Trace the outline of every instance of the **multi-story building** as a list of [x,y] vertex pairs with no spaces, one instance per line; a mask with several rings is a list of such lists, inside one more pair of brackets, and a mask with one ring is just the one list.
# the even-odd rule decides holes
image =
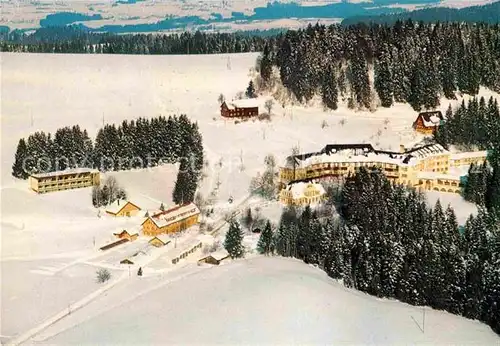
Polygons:
[[312,182],[295,182],[290,184],[280,191],[279,199],[282,203],[286,205],[296,205],[300,206],[311,205],[317,204],[321,202],[325,199],[326,194],[325,190],[321,184]]
[[470,165],[471,163],[480,164],[487,160],[487,151],[452,153],[437,144],[432,144],[408,150],[401,146],[400,152],[395,152],[376,150],[369,144],[342,144],[340,145],[328,145],[319,152],[291,156],[287,158],[285,167],[280,167],[279,176],[282,190],[286,188],[292,182],[316,179],[326,180],[330,179],[341,180],[355,173],[361,167],[380,169],[387,177],[392,182],[424,189],[459,193],[461,184],[461,174],[451,174],[450,168],[457,168]]
[[153,215],[146,218],[142,225],[144,235],[155,236],[162,234],[176,233],[186,229],[198,223],[198,219],[200,214],[200,211],[194,203],[188,203],[188,204],[177,206]]
[[98,170],[86,168],[78,168],[76,169],[71,169],[46,173],[32,174],[29,178],[29,185],[32,190],[38,193],[43,193],[67,190],[72,189],[88,187],[100,184],[100,174]]

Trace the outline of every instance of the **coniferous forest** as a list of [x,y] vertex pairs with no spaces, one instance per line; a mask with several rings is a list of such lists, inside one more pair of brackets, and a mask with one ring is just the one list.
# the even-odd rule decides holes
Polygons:
[[340,218],[322,217],[308,207],[301,212],[292,208],[285,210],[274,236],[274,252],[279,255],[298,258],[309,264],[317,265],[333,278],[341,280],[345,285],[379,297],[395,298],[413,305],[424,305],[488,323],[496,332],[500,332],[500,218],[480,207],[478,216],[470,216],[463,228],[459,228],[453,208],[442,206],[438,201],[433,208],[428,209],[424,196],[413,189],[391,184],[381,172],[362,168],[357,175],[347,179],[339,194],[337,208]]
[[445,147],[453,145],[469,150],[480,149],[489,151],[488,158],[488,163],[479,166],[471,165],[463,192],[463,197],[468,201],[473,202],[490,210],[494,209],[500,212],[500,108],[496,99],[490,98],[488,102],[483,98],[472,98],[467,104],[463,101],[456,111],[449,107],[445,116],[445,121],[435,134],[435,140]]
[[165,163],[172,163],[179,162],[182,158],[189,163],[189,169],[192,175],[189,183],[196,186],[201,171],[203,167],[203,153],[202,138],[196,123],[192,123],[186,115],[165,117],[161,116],[149,119],[141,118],[130,121],[123,121],[120,125],[108,124],[99,130],[94,142],[89,137],[86,130],[81,130],[79,126],[59,128],[54,135],[38,131],[31,135],[26,139],[20,139],[15,156],[12,173],[14,177],[26,179],[30,173],[47,172],[79,167],[90,167],[105,171],[152,167]]
[[[283,85],[301,102],[310,100],[316,95],[321,96],[325,106],[334,110],[338,107],[337,92],[353,108],[371,109],[377,106],[390,107],[396,102],[407,102],[417,111],[438,107],[441,96],[452,100],[457,92],[476,95],[481,85],[500,92],[500,26],[483,24],[438,23],[432,24],[410,22],[398,22],[392,26],[360,24],[348,27],[315,25],[303,30],[289,31],[277,39],[275,45],[267,48],[260,60],[278,67]],[[264,66],[261,70],[268,71],[270,67]],[[267,76],[261,75],[265,82]]]
[[98,33],[86,32],[71,26],[66,27],[42,28],[32,35],[14,32],[8,35],[0,36],[0,51],[11,52],[54,53],[115,54],[208,54],[254,52],[262,51],[265,43],[270,38],[266,37],[265,32],[241,33],[205,33],[198,31],[194,33],[186,32],[179,34],[140,34],[116,35],[105,33]]

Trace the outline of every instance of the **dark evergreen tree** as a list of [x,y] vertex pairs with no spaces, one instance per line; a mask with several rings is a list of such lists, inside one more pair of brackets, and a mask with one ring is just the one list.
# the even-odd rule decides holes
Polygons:
[[173,193],[173,199],[174,203],[179,204],[184,204],[193,202],[197,186],[196,174],[193,172],[193,168],[189,161],[182,157]]
[[272,63],[270,53],[271,55],[269,44],[265,44],[264,49],[261,60],[260,61],[260,73],[261,77],[265,84],[269,83],[270,79],[271,79],[272,69]]
[[322,87],[322,99],[323,105],[335,111],[338,107],[338,90],[337,85],[336,74],[334,70],[330,67],[327,72],[323,78]]
[[241,221],[242,221],[243,226],[250,230],[254,221],[252,214],[251,208],[247,208],[244,216],[243,216]]
[[273,232],[271,226],[270,221],[268,220],[260,236],[259,240],[257,244],[257,249],[259,253],[267,255],[272,254],[274,246],[273,241]]
[[375,65],[374,73],[375,77],[375,89],[380,99],[382,107],[391,107],[393,103],[393,80],[391,64],[391,59],[389,49],[385,44]]
[[256,93],[255,88],[253,81],[250,81],[246,90],[245,94],[247,97],[248,98],[254,98],[256,97]]
[[239,223],[237,221],[231,220],[228,231],[226,235],[224,243],[224,247],[233,259],[238,258],[244,257],[244,248],[242,242],[243,238],[243,234],[240,227]]
[[485,204],[487,209],[493,211],[500,213],[500,161],[492,162],[493,166],[493,170],[489,177],[486,188],[485,195]]
[[23,179],[27,179],[29,175],[25,169],[27,162],[30,158],[28,152],[25,140],[20,138],[16,151],[14,163],[12,167],[12,175],[17,178]]
[[356,101],[359,106],[367,108],[370,108],[371,97],[370,92],[371,91],[368,74],[368,68],[366,60],[362,50],[358,48],[354,51],[350,66],[350,80]]

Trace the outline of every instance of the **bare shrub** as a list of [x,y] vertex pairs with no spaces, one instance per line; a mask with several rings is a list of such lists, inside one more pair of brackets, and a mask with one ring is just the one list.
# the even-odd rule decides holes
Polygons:
[[321,124],[321,128],[323,129],[329,126],[327,121],[325,120],[323,120]]
[[99,283],[103,283],[107,281],[111,278],[111,274],[108,269],[103,268],[96,270],[96,281]]
[[340,120],[339,123],[340,126],[344,126],[347,122],[348,121],[344,118]]
[[268,114],[270,115],[272,111],[272,109],[274,105],[274,100],[272,99],[270,99],[266,101],[264,107],[267,111]]
[[268,113],[262,113],[258,115],[258,120],[263,121],[270,121],[271,119],[270,114]]
[[207,254],[212,253],[216,251],[217,251],[222,248],[222,245],[220,241],[215,241],[215,242],[211,244],[204,247],[202,251],[203,251],[203,254]]

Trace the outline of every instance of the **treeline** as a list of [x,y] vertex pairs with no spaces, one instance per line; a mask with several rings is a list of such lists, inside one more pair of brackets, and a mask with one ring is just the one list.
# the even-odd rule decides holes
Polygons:
[[161,116],[149,119],[141,118],[130,121],[124,121],[118,126],[109,123],[99,130],[94,142],[89,137],[86,130],[82,131],[78,125],[58,129],[54,135],[40,131],[36,132],[25,139],[20,139],[15,156],[15,161],[12,168],[12,176],[19,178],[26,179],[30,173],[49,172],[79,167],[90,167],[105,171],[152,167],[160,164],[177,162],[182,158],[189,160],[190,167],[196,175],[195,183],[203,166],[203,154],[202,137],[196,123],[192,123],[185,115],[165,117]]
[[467,102],[463,101],[457,109],[453,109],[450,105],[446,111],[444,124],[438,128],[435,134],[435,139],[443,146],[457,145],[465,148],[469,150],[476,148],[483,150],[496,148],[500,148],[500,110],[498,100],[491,96],[487,103],[483,96],[480,99],[474,97]]
[[206,33],[198,31],[194,33],[186,32],[179,34],[142,34],[114,35],[106,33],[95,33],[70,27],[66,29],[60,28],[47,28],[39,29],[47,33],[36,36],[26,35],[22,33],[12,33],[5,35],[0,43],[1,51],[10,52],[57,53],[122,54],[207,54],[253,52],[262,51],[265,43],[274,38],[259,34],[223,33]]
[[421,21],[426,23],[445,22],[451,22],[484,23],[495,24],[500,23],[500,2],[498,1],[493,3],[481,6],[473,6],[460,9],[456,8],[436,7],[419,9],[402,13],[386,14],[375,16],[355,16],[347,18],[342,21],[342,26],[347,26],[357,24],[361,22],[368,23],[387,24],[392,25],[398,21],[410,19],[414,21]]
[[[340,192],[338,208],[341,218],[321,217],[307,206],[301,213],[292,208],[284,211],[279,226],[274,235],[273,248],[278,255],[298,258],[307,263],[317,265],[333,278],[341,280],[345,285],[379,297],[395,298],[413,305],[425,305],[485,322],[500,334],[500,223],[500,219],[482,207],[477,216],[470,216],[462,230],[459,226],[453,209],[448,206],[445,211],[439,201],[430,210],[426,205],[425,197],[413,189],[391,184],[383,173],[362,168],[356,176],[348,178]],[[269,245],[262,239],[261,248]],[[274,250],[267,247],[266,254]]]
[[496,99],[490,98],[487,103],[484,98],[473,98],[466,104],[464,100],[456,110],[449,107],[445,116],[445,123],[435,132],[435,140],[445,147],[455,145],[470,150],[478,148],[489,151],[488,162],[482,165],[471,165],[463,191],[463,197],[468,201],[473,202],[490,210],[494,209],[500,211],[500,108]]
[[396,102],[408,102],[416,111],[438,107],[441,96],[454,100],[456,91],[473,95],[478,93],[481,85],[500,92],[500,25],[447,23],[425,24],[411,21],[399,22],[392,26],[368,25],[363,24],[347,27],[333,25],[326,27],[322,25],[310,26],[306,30],[290,31],[276,40],[276,45],[267,47],[261,58],[261,76],[265,83],[270,78],[268,74],[274,64],[279,68],[282,83],[300,101],[307,101],[320,94],[326,107],[336,109],[340,98],[346,100],[351,108],[373,108],[377,106],[390,107]]

